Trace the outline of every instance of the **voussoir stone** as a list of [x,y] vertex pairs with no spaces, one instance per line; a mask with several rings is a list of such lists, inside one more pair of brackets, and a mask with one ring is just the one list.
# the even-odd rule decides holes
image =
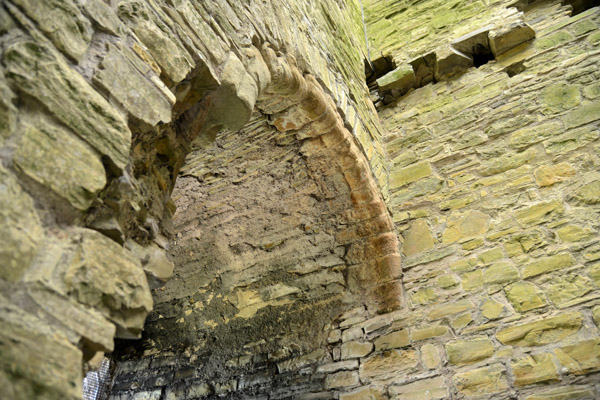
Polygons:
[[6,68],[6,76],[23,92],[39,100],[54,116],[102,154],[107,156],[118,168],[123,168],[128,162],[131,139],[131,133],[123,117],[73,69],[55,52],[43,45],[29,40],[21,40],[12,44],[5,50],[2,60]]

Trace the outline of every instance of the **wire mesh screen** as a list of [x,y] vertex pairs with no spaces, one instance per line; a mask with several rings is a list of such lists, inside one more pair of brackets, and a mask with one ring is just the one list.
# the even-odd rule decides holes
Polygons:
[[105,357],[102,361],[100,368],[96,371],[91,371],[87,373],[83,381],[83,400],[99,400],[103,399],[109,383],[111,360]]

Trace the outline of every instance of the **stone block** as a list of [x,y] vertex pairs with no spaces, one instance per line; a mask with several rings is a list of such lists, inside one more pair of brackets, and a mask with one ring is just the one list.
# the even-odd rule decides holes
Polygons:
[[125,28],[111,7],[101,0],[90,0],[83,4],[84,9],[89,18],[96,22],[100,28],[102,30],[116,36],[117,36],[126,29]]
[[376,354],[362,362],[359,370],[361,382],[370,382],[389,381],[395,379],[400,379],[405,376],[417,367],[419,363],[417,352],[413,350],[391,350]]
[[558,113],[578,106],[581,102],[581,95],[579,87],[562,82],[550,85],[542,91],[542,102],[546,109],[546,113]]
[[134,241],[130,239],[125,244],[125,248],[132,252],[135,257],[140,260],[147,277],[150,288],[156,288],[161,286],[170,279],[173,274],[174,266],[173,262],[168,258],[166,252],[155,244],[151,244],[145,248]]
[[515,379],[514,384],[517,386],[525,386],[537,383],[551,381],[560,380],[559,375],[551,355],[546,353],[533,355],[528,355],[511,362],[511,366]]
[[441,363],[441,358],[438,349],[434,344],[429,343],[422,346],[420,350],[421,352],[421,359],[425,368],[430,369],[435,369],[439,367]]
[[0,381],[3,385],[2,390],[3,396],[10,399],[53,400],[76,400],[81,398],[83,377],[82,372],[82,353],[76,346],[70,343],[62,332],[48,325],[41,320],[7,303],[4,298],[0,297],[0,322],[2,326],[0,330]]
[[560,308],[575,299],[582,297],[593,289],[592,280],[579,274],[570,274],[557,277],[548,284],[545,289],[548,299],[558,307]]
[[77,3],[70,0],[51,0],[40,3],[34,0],[17,0],[13,2],[22,9],[28,17],[35,21],[40,29],[47,35],[56,47],[77,62],[81,61],[84,54],[88,47],[92,37],[92,29],[90,21],[81,13]]
[[433,82],[434,78],[434,72],[437,59],[436,54],[432,52],[425,55],[417,58],[410,62],[414,70],[416,83],[415,84],[416,87],[422,87],[428,84]]
[[455,374],[453,378],[453,382],[459,393],[465,396],[481,396],[505,391],[508,387],[505,368],[502,365],[496,364],[488,367],[479,368],[462,373]]
[[[3,62],[6,67],[6,75],[8,80],[13,82],[19,90],[37,99],[61,122],[102,154],[108,157],[118,168],[122,168],[128,163],[131,143],[131,133],[124,118],[73,69],[63,59],[50,49],[36,42],[21,40],[11,44],[3,54]],[[32,71],[37,71],[34,77]]]
[[362,388],[350,393],[340,394],[339,400],[384,400],[388,398],[383,395],[379,389],[372,387],[368,387],[366,388]]
[[584,185],[576,189],[574,193],[571,195],[571,199],[576,201],[580,203],[593,205],[600,203],[600,180],[597,180],[590,183]]
[[15,177],[0,164],[0,237],[3,237],[0,241],[0,278],[9,281],[17,281],[21,278],[36,254],[44,235],[40,220],[35,210],[33,201],[29,195],[23,191]]
[[594,233],[591,229],[582,227],[577,225],[573,225],[569,224],[562,227],[556,231],[560,239],[565,242],[573,242],[586,241],[591,239],[594,235]]
[[529,41],[535,39],[535,31],[528,25],[524,22],[518,21],[510,24],[499,29],[495,29],[489,32],[489,39],[490,47],[494,57],[498,57],[509,50],[521,44]]
[[453,213],[448,220],[447,227],[442,236],[442,243],[447,245],[458,241],[483,235],[487,232],[491,218],[486,214],[476,210],[472,210],[463,214],[457,213]]
[[442,376],[433,378],[421,380],[400,386],[391,386],[389,390],[394,399],[426,400],[447,399],[448,397],[448,389],[444,379]]
[[15,95],[10,89],[6,83],[6,80],[1,69],[0,71],[0,146],[4,145],[4,142],[13,132],[15,128],[17,120],[17,110],[13,103]]
[[413,328],[410,333],[410,339],[413,341],[418,341],[446,335],[449,331],[449,328],[443,325],[432,325],[427,327],[419,328]]
[[336,362],[320,365],[317,369],[317,373],[326,373],[326,374],[343,370],[352,370],[357,369],[359,365],[358,360],[354,359],[355,360],[348,360]]
[[416,77],[412,65],[408,64],[402,64],[392,71],[383,76],[377,80],[377,84],[381,92],[393,90],[398,90],[401,94],[405,93],[416,85]]
[[514,169],[529,163],[535,159],[537,155],[537,151],[534,149],[530,149],[519,153],[510,153],[484,161],[479,171],[481,175],[485,177],[490,176]]
[[535,285],[529,282],[517,282],[508,286],[504,289],[508,299],[516,311],[522,313],[527,311],[545,306],[546,302],[543,296],[543,292]]
[[339,388],[350,388],[356,386],[360,383],[359,378],[358,372],[354,371],[344,371],[328,375],[325,380],[324,387],[328,389]]
[[567,386],[553,389],[539,393],[536,393],[526,397],[525,400],[568,400],[591,399],[596,398],[595,392],[592,388],[577,386]]
[[529,126],[518,130],[511,134],[509,138],[509,146],[518,150],[522,150],[532,145],[540,142],[546,139],[554,137],[561,133],[563,133],[564,129],[562,124],[558,122],[550,122],[537,125]]
[[543,187],[551,186],[557,183],[565,181],[576,175],[576,170],[568,163],[564,162],[555,165],[547,166],[542,166],[536,169],[534,173],[538,186]]
[[108,45],[108,52],[101,62],[93,78],[94,82],[105,89],[118,101],[124,106],[125,110],[136,118],[154,126],[160,122],[167,123],[171,121],[171,104],[168,99],[156,85],[144,77],[124,55],[122,49],[112,45]]
[[462,300],[457,302],[445,305],[438,306],[429,312],[428,316],[428,320],[433,321],[448,316],[455,315],[474,308],[474,306],[472,302],[468,300]]
[[500,284],[510,282],[519,279],[519,273],[516,267],[512,264],[508,262],[502,261],[494,264],[484,270],[483,274],[485,283],[490,284]]
[[592,102],[584,102],[577,108],[564,115],[563,120],[567,128],[572,128],[580,126],[600,119],[600,101],[596,101]]
[[563,207],[562,203],[556,200],[550,200],[552,201],[541,202],[515,212],[515,216],[518,222],[526,226],[537,225],[550,220],[554,215],[563,213]]
[[600,370],[600,339],[593,339],[574,344],[576,345],[565,346],[555,350],[554,352],[558,359],[561,365],[567,369],[570,374],[581,375]]
[[503,314],[506,309],[503,304],[493,299],[488,299],[483,302],[481,308],[481,312],[482,316],[489,320],[493,320],[499,318]]
[[581,313],[577,312],[565,314],[545,318],[540,320],[502,329],[496,333],[497,339],[503,344],[517,346],[539,346],[560,341],[576,333],[581,328],[583,317]]
[[411,300],[413,304],[426,304],[430,303],[434,301],[438,298],[437,294],[433,288],[422,288],[418,289],[415,293],[411,295]]
[[494,354],[494,346],[490,339],[486,337],[477,338],[466,340],[458,340],[446,344],[446,352],[449,363],[457,365],[465,365],[474,363],[490,357]]
[[480,289],[484,285],[484,281],[483,274],[481,270],[476,270],[474,271],[467,272],[459,276],[462,282],[462,286],[463,290],[467,291],[471,291]]
[[529,278],[568,267],[572,266],[576,262],[574,257],[569,253],[560,253],[553,256],[540,258],[540,259],[524,266],[523,271],[522,269],[523,278]]
[[[66,200],[74,207],[79,210],[85,210],[89,207],[99,191],[104,188],[106,181],[106,173],[100,158],[92,148],[67,131],[44,118],[37,120],[34,124],[24,123],[18,146],[14,154],[14,162],[17,168],[25,174],[42,185],[47,187]],[[70,151],[65,151],[66,147]]]
[[342,344],[341,349],[342,355],[342,359],[357,358],[363,357],[369,354],[373,349],[373,344],[369,342],[350,341],[352,342],[347,342]]
[[434,75],[436,80],[441,81],[448,80],[463,73],[468,69],[474,65],[472,57],[457,50],[451,47],[446,47],[436,51],[437,60]]
[[407,328],[399,331],[393,332],[378,338],[374,341],[375,349],[376,351],[393,349],[396,348],[400,348],[406,346],[410,343],[409,337]]
[[432,174],[431,166],[428,161],[423,161],[391,172],[390,179],[390,189],[394,189],[402,187],[419,180],[429,176]]
[[434,244],[434,239],[425,219],[418,219],[412,223],[410,228],[404,235],[404,242],[402,247],[402,251],[407,257],[433,248]]

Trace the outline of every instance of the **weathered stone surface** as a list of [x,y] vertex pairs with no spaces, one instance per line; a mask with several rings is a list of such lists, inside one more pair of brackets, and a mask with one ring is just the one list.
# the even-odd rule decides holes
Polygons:
[[597,180],[590,183],[577,188],[572,196],[573,199],[582,203],[587,204],[596,204],[600,203],[600,180]]
[[131,64],[118,47],[110,45],[107,54],[103,59],[94,77],[94,81],[104,88],[117,100],[124,106],[127,111],[137,118],[151,125],[155,125],[160,122],[167,123],[171,121],[171,104],[156,85],[147,79]]
[[33,0],[15,0],[14,3],[22,8],[27,15],[36,22],[41,30],[50,37],[53,43],[57,48],[76,61],[80,61],[88,47],[92,36],[91,23],[83,15],[76,4],[71,0],[53,0],[40,3]]
[[587,399],[591,399],[595,397],[593,389],[589,388],[573,386],[567,386],[565,387],[557,388],[528,396],[525,400],[568,400]]
[[558,359],[561,365],[567,368],[568,372],[576,375],[580,375],[600,370],[600,339],[593,339],[574,344],[576,345],[565,346],[555,350],[554,352]]
[[579,105],[581,101],[581,96],[579,88],[577,86],[564,83],[556,83],[545,88],[542,94],[543,101],[549,112],[556,113],[573,108]]
[[551,166],[542,166],[535,170],[536,183],[541,187],[550,186],[564,181],[576,175],[576,171],[570,164],[566,163],[561,163]]
[[99,351],[104,352],[111,352],[114,347],[113,341],[116,329],[115,326],[97,311],[93,309],[85,307],[72,300],[46,288],[40,286],[28,289],[28,293],[40,308],[83,338],[85,350],[93,352]]
[[516,219],[522,224],[527,226],[530,225],[536,225],[544,222],[552,218],[554,214],[561,214],[563,211],[563,204],[555,200],[545,202],[541,202],[515,212]]
[[448,316],[454,315],[475,308],[472,302],[468,300],[461,300],[463,301],[456,302],[452,304],[444,305],[435,308],[429,312],[428,317],[429,320],[434,320],[442,318]]
[[424,366],[428,369],[434,369],[439,367],[441,363],[441,359],[440,354],[436,346],[429,343],[422,346],[420,350],[421,350],[421,358]]
[[11,135],[15,129],[17,117],[17,109],[12,103],[15,95],[6,84],[4,74],[0,68],[0,146],[3,145],[5,139]]
[[448,80],[465,72],[469,68],[473,66],[473,58],[449,46],[436,51],[437,61],[434,72],[435,79],[439,81]]
[[80,350],[74,345],[69,342],[65,336],[39,319],[20,310],[16,307],[7,303],[4,298],[0,298],[0,321],[2,325],[0,332],[0,380],[3,384],[2,395],[12,399],[39,399],[57,400],[64,399],[75,400],[81,397],[83,378],[81,368],[82,355]]
[[577,225],[567,225],[557,230],[557,233],[560,239],[566,242],[575,242],[588,240],[593,237],[594,233],[591,229],[582,227]]
[[4,239],[0,240],[0,278],[10,281],[16,281],[20,279],[25,271],[29,266],[36,253],[44,234],[40,220],[34,208],[33,200],[20,188],[16,178],[0,164],[0,236]]
[[66,62],[45,46],[31,41],[20,41],[9,46],[4,53],[2,61],[6,67],[6,76],[22,91],[38,100],[63,123],[102,154],[108,156],[118,168],[123,168],[128,161],[131,138],[131,134],[124,120],[109,103],[90,87],[84,78],[68,66]]
[[499,318],[505,310],[505,306],[501,303],[493,299],[488,299],[484,301],[481,307],[481,312],[484,317],[490,320],[493,320]]
[[376,80],[380,91],[386,91],[394,89],[403,93],[415,86],[416,82],[415,73],[411,64],[403,64],[380,78]]
[[582,105],[566,114],[563,119],[563,120],[568,129],[569,128],[577,127],[596,120],[600,119],[600,101],[596,101],[594,102],[584,102]]
[[357,369],[359,365],[358,360],[354,359],[355,360],[348,360],[331,363],[321,365],[317,368],[317,372],[322,373],[327,373],[336,372],[342,370],[350,370]]
[[[68,132],[47,120],[43,119],[32,124],[24,123],[20,141],[14,155],[14,162],[18,169],[39,183],[51,189],[58,195],[64,198],[76,209],[85,210],[89,207],[97,194],[106,185],[106,173],[99,156],[95,151]],[[70,151],[65,151],[66,147]]]
[[169,28],[157,18],[153,11],[145,4],[133,1],[124,1],[119,4],[118,13],[119,17],[131,27],[137,36],[148,49],[169,79],[174,82],[179,82],[184,79],[191,70],[194,64],[190,55]]
[[326,351],[322,349],[317,349],[317,350],[299,357],[288,360],[283,361],[277,364],[278,369],[280,373],[287,372],[302,368],[321,361],[327,358],[328,355]]
[[491,366],[472,370],[467,372],[455,374],[453,380],[454,384],[460,393],[466,396],[482,396],[480,395],[495,393],[506,390],[508,387],[508,382],[506,376],[506,372],[503,366],[497,364]]
[[562,124],[555,122],[543,123],[545,124],[531,126],[518,130],[510,135],[509,141],[510,147],[520,150],[528,147],[545,139],[553,137],[561,133],[563,129]]
[[435,377],[437,378],[426,379],[401,386],[391,386],[389,392],[397,399],[425,400],[446,399],[448,395],[448,390],[445,381],[443,377]]
[[482,176],[490,176],[520,167],[533,161],[537,155],[537,151],[534,149],[529,149],[523,152],[514,154],[508,154],[491,159],[483,163],[479,171]]
[[450,244],[465,239],[483,235],[487,232],[490,220],[490,216],[480,211],[470,211],[463,214],[458,213],[454,214],[449,218],[447,227],[442,236],[442,242],[445,244]]
[[339,372],[326,376],[324,387],[328,389],[337,388],[350,388],[356,386],[360,383],[359,379],[359,375],[357,371],[345,371]]
[[111,34],[116,35],[125,30],[115,11],[109,5],[102,1],[92,0],[87,0],[83,5],[88,17],[90,18],[99,25],[101,29]]
[[559,307],[575,299],[583,296],[592,290],[592,281],[588,278],[584,276],[572,274],[561,276],[555,279],[547,286],[546,291],[549,300]]
[[499,284],[513,281],[519,279],[519,274],[517,269],[512,263],[501,261],[503,262],[498,262],[485,269],[483,273],[485,283],[492,284]]
[[405,235],[402,251],[407,257],[433,248],[434,244],[434,239],[425,219],[420,219],[415,221]]
[[511,367],[513,371],[515,378],[514,384],[517,386],[524,386],[536,383],[557,380],[559,380],[558,372],[551,355],[546,353],[532,355],[534,356],[529,355],[511,362]]
[[402,330],[395,332],[382,336],[378,338],[374,341],[375,349],[377,351],[398,348],[406,346],[410,343],[409,337],[408,330]]
[[442,336],[448,333],[449,331],[448,327],[441,325],[432,325],[422,328],[416,328],[411,330],[410,337],[412,341],[416,341],[429,339],[435,337]]
[[569,253],[560,253],[553,256],[543,258],[528,264],[522,269],[523,278],[528,278],[536,276],[545,273],[558,270],[573,265],[575,261],[574,257]]
[[392,172],[390,179],[390,189],[399,188],[408,184],[429,176],[432,174],[431,166],[429,162],[420,162],[397,170]]
[[142,267],[146,273],[147,278],[151,288],[162,286],[165,282],[169,280],[173,274],[174,268],[174,264],[167,256],[164,250],[153,244],[147,247],[143,247],[132,240],[129,240],[124,246],[133,253],[135,257],[141,261]]
[[535,31],[528,25],[525,22],[519,21],[510,24],[501,28],[490,31],[489,35],[489,39],[491,50],[495,57],[499,56],[511,49],[519,45],[535,38]]
[[147,314],[152,308],[152,299],[146,278],[138,260],[133,257],[131,253],[98,232],[78,227],[69,232],[69,241],[61,242],[53,247],[49,246],[42,265],[27,279],[43,281],[58,291],[67,294],[81,303],[96,308],[117,326],[117,336],[125,338],[139,337]]
[[340,394],[340,400],[383,400],[386,398],[379,389],[371,387],[363,388],[354,392],[344,394]]
[[524,312],[544,306],[546,303],[543,297],[543,292],[536,286],[532,283],[528,282],[516,282],[506,287],[505,292],[508,299],[517,312]]
[[353,342],[349,342],[343,343],[341,349],[342,359],[357,358],[363,357],[369,354],[373,349],[373,343],[367,342],[351,341]]
[[417,265],[424,264],[436,261],[444,258],[452,254],[457,250],[451,247],[445,247],[447,248],[435,249],[427,252],[421,253],[405,259],[403,263],[403,268],[409,268]]
[[361,364],[359,372],[361,381],[369,381],[373,382],[380,381],[388,381],[392,379],[398,379],[398,377],[403,376],[418,365],[418,356],[416,351],[412,350],[392,350],[374,355],[370,357]]
[[511,327],[503,329],[497,332],[496,336],[499,341],[505,345],[524,346],[534,346],[543,345],[560,341],[565,338],[576,333],[580,329],[583,318],[580,312],[575,312],[551,317],[547,317],[541,320]]
[[446,344],[446,354],[450,363],[458,365],[462,365],[471,364],[490,357],[494,354],[494,347],[492,342],[486,336],[468,340],[458,340]]
[[426,304],[430,303],[434,301],[438,298],[437,294],[433,288],[420,288],[417,292],[411,295],[411,299],[412,303],[417,304]]

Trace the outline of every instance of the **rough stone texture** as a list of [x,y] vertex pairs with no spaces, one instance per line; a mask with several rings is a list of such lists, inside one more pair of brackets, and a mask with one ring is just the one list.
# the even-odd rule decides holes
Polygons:
[[[145,275],[151,282],[156,308],[149,316],[142,341],[117,343],[112,398],[351,398],[597,398],[597,313],[600,249],[596,239],[600,195],[598,173],[598,10],[577,6],[578,15],[571,16],[570,5],[559,1],[530,2],[354,1],[239,2],[135,1],[36,2],[15,0],[0,5],[0,158],[2,169],[3,230],[9,267],[0,280],[0,289],[19,316],[11,319],[7,343],[22,337],[33,343],[11,348],[0,369],[1,382],[12,398],[77,398],[81,369],[98,351],[110,351],[115,322],[119,336],[138,334],[150,305]],[[371,53],[374,67],[401,65],[415,87],[392,89],[392,99],[369,101],[363,62]],[[342,362],[343,345],[358,342],[365,350]],[[54,131],[72,152],[64,156],[50,136]],[[479,55],[494,53],[496,60],[480,60]],[[361,5],[368,32],[365,44]]]

